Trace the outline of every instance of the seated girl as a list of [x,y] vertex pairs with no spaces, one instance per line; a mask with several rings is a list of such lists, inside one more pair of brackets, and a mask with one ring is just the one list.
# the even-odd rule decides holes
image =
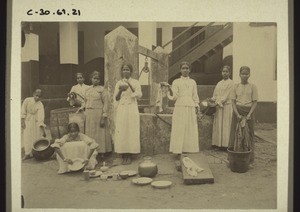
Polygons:
[[56,139],[53,145],[51,145],[55,150],[57,154],[57,159],[59,166],[58,174],[72,171],[68,167],[68,165],[73,163],[71,159],[79,158],[84,159],[85,169],[94,169],[97,163],[96,157],[97,153],[95,150],[98,146],[95,140],[79,132],[79,127],[77,123],[70,123],[68,126],[69,133],[65,135],[60,139]]

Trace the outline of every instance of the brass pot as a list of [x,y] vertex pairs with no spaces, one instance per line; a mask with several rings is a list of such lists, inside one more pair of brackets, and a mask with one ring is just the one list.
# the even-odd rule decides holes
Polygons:
[[141,163],[140,164],[138,168],[138,172],[141,177],[150,177],[150,178],[155,176],[158,172],[158,168],[156,164],[153,161],[152,163],[151,157],[144,157],[144,161]]

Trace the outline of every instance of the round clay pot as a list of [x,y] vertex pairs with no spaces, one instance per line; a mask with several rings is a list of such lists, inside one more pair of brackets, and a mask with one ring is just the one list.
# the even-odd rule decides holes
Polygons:
[[38,160],[45,160],[50,158],[53,154],[55,150],[49,145],[51,145],[51,141],[45,138],[41,138],[43,139],[39,139],[33,143],[32,153],[34,158],[36,158]]

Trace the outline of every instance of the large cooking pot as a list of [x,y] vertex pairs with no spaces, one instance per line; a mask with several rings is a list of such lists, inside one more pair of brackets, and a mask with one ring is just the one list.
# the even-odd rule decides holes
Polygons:
[[51,145],[51,141],[46,138],[42,138],[37,140],[33,143],[32,153],[34,158],[38,160],[45,160],[50,158],[53,154],[55,150],[49,145]]

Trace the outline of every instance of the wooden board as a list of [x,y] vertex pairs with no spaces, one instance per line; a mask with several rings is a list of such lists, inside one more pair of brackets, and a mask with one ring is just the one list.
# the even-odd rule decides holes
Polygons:
[[[206,163],[206,158],[204,154],[202,153],[197,153],[193,154],[182,154],[181,159],[181,165],[183,177],[183,182],[188,185],[197,184],[214,183],[214,178],[209,166],[207,162]],[[182,160],[184,156],[187,156],[196,163],[199,167],[204,169],[201,173],[200,171],[196,177],[192,176],[189,175],[186,170],[186,167],[183,165]]]

